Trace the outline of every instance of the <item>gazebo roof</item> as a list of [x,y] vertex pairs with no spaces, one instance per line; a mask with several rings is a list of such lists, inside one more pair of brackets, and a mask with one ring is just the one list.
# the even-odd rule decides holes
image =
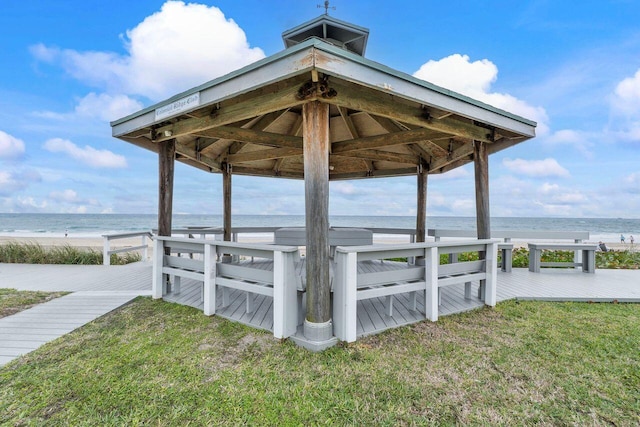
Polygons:
[[[313,36],[276,54],[111,123],[115,137],[156,152],[161,141],[176,138],[176,160],[212,172],[220,172],[230,164],[234,174],[294,178],[303,178],[302,104],[315,100],[330,104],[330,180],[403,175],[414,175],[419,167],[431,173],[442,173],[473,161],[473,140],[487,142],[490,154],[536,136],[534,122],[395,70],[333,45]],[[295,34],[304,24],[285,33]]]

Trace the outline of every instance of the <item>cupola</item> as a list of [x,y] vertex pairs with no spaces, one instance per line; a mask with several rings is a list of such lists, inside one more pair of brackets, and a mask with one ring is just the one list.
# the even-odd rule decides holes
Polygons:
[[351,52],[364,56],[369,33],[368,29],[345,22],[324,14],[319,17],[284,32],[282,36],[286,49],[314,37]]

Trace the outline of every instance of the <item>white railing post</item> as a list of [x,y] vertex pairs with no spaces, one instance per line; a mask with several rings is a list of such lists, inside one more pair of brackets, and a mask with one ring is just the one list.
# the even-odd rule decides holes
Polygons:
[[434,322],[438,320],[438,272],[439,262],[438,247],[436,246],[425,248],[425,312],[426,318]]
[[161,240],[156,238],[154,241],[153,260],[152,289],[152,295],[153,299],[161,299],[163,296],[165,278],[162,272],[163,268],[164,254],[164,242]]
[[295,334],[297,330],[298,317],[297,308],[297,289],[295,277],[295,266],[294,259],[298,252],[288,252],[274,251],[273,256],[273,314],[274,318],[273,333],[276,338],[286,338]]
[[216,275],[217,277],[216,267],[217,253],[216,246],[208,243],[204,244],[204,273],[203,296],[203,310],[205,315],[210,316],[215,314],[216,304]]
[[335,256],[336,264],[336,273],[334,277],[333,310],[334,335],[340,340],[348,342],[354,342],[357,337],[357,252],[336,252]]
[[103,241],[103,265],[107,266],[110,265],[110,242],[109,238],[105,236]]
[[148,235],[146,234],[141,237],[141,246],[144,246],[142,256],[144,261],[146,261],[148,258],[148,243],[147,241]]
[[496,305],[497,297],[497,242],[491,242],[486,244],[485,261],[486,280],[485,281],[485,304],[493,307]]

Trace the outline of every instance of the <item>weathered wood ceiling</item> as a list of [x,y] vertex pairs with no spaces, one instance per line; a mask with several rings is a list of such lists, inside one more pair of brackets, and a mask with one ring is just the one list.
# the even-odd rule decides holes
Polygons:
[[159,143],[175,137],[177,160],[211,172],[219,172],[229,164],[234,174],[295,178],[303,178],[302,123],[301,110],[304,103],[316,100],[330,104],[330,180],[415,174],[419,166],[431,173],[442,173],[473,161],[473,141],[489,142],[489,151],[494,152],[523,141],[528,137],[471,120],[451,111],[446,111],[395,96],[392,92],[353,83],[343,78],[321,74],[315,71],[282,80],[158,124],[133,131],[119,138],[157,152]]

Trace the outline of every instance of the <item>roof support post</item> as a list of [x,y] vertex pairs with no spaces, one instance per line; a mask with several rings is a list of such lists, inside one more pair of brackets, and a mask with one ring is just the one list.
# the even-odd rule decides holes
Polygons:
[[159,158],[159,187],[158,210],[158,235],[163,236],[170,236],[172,227],[172,208],[173,194],[174,172],[175,158],[176,148],[175,139],[171,139],[159,143],[159,148],[158,152]]
[[489,191],[489,176],[488,172],[489,166],[487,144],[479,141],[474,141],[474,161],[475,183],[476,208],[477,230],[477,235],[478,239],[487,239],[491,238],[490,216]]
[[223,241],[232,241],[232,224],[231,218],[232,206],[232,166],[229,164],[223,164],[222,170],[223,180]]
[[306,228],[306,287],[306,316],[303,333],[305,338],[312,342],[326,342],[333,337],[330,306],[330,283],[329,268],[330,264],[328,207],[329,203],[329,104],[315,101],[303,104],[303,138]]
[[417,181],[417,202],[416,235],[416,242],[425,242],[426,232],[426,217],[427,195],[427,190],[428,174],[427,169],[422,163],[418,166]]
[[[476,208],[477,236],[478,239],[487,239],[491,238],[490,214],[489,193],[489,177],[488,172],[489,166],[487,142],[473,141],[475,184]],[[480,281],[480,294],[483,300],[485,299],[485,292],[487,287],[486,280],[484,279]],[[488,255],[484,252],[478,252],[479,260],[484,260]],[[489,271],[488,265],[486,270]]]
[[[427,197],[428,169],[422,162],[418,165],[417,178],[417,188],[416,229],[415,242],[425,242],[426,238],[426,215]],[[414,260],[416,265],[424,265],[424,257],[418,257]]]

